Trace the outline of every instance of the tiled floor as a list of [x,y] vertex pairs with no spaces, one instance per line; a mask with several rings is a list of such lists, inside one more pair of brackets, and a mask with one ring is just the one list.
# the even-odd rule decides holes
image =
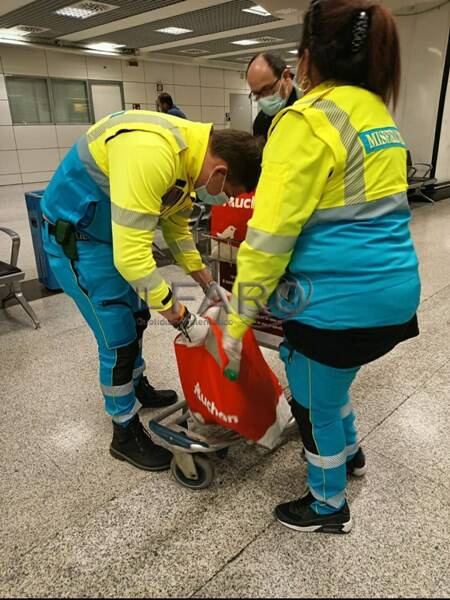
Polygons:
[[[450,320],[450,200],[414,208],[412,230],[421,261],[423,294],[420,312],[421,336],[398,347],[390,355],[363,369],[352,391],[371,471],[364,480],[350,483],[349,494],[355,525],[350,536],[336,537],[293,533],[276,524],[271,511],[277,502],[296,496],[303,490],[305,472],[293,434],[273,453],[242,444],[232,450],[228,459],[217,464],[217,480],[209,489],[197,493],[178,487],[169,474],[148,474],[113,460],[109,455],[110,423],[103,413],[97,384],[95,344],[70,300],[64,294],[32,302],[43,326],[36,332],[19,306],[0,312],[0,389],[1,397],[0,444],[3,463],[1,480],[0,596],[133,597],[406,597],[411,596],[444,597],[450,594]],[[154,326],[147,334],[146,357],[154,384],[179,386],[172,348],[173,331],[168,327]],[[29,278],[36,276],[21,188],[0,188],[0,223],[18,230],[23,240],[21,263]],[[283,376],[275,353],[265,352],[273,367]],[[180,276],[172,266],[164,268],[167,279]],[[153,415],[148,410],[141,415],[145,423]],[[7,246],[0,241],[0,256],[4,256]]]

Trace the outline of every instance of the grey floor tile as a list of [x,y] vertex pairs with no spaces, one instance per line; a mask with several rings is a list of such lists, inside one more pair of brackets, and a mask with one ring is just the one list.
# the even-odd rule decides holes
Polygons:
[[[272,453],[242,443],[224,461],[216,461],[217,476],[213,487],[197,494],[178,487],[169,474],[145,474],[112,459],[108,453],[112,425],[104,414],[98,386],[95,342],[71,300],[63,295],[32,302],[44,327],[35,332],[20,306],[0,312],[0,374],[3,417],[0,423],[0,437],[8,460],[3,479],[0,595],[174,597],[191,593],[244,596],[259,595],[376,596],[387,595],[439,597],[449,595],[448,489],[441,485],[448,470],[448,370],[439,371],[449,360],[450,264],[448,260],[448,220],[450,200],[433,206],[423,205],[413,210],[412,230],[423,276],[420,337],[399,346],[390,355],[363,369],[352,390],[362,438],[376,430],[367,440],[370,472],[365,481],[352,482],[349,489],[356,529],[347,538],[299,537],[273,523],[272,508],[279,501],[302,494],[306,471],[294,433],[285,445]],[[145,335],[144,353],[153,385],[180,389],[173,348],[174,330],[166,325],[154,325]],[[33,276],[34,258],[21,185],[11,190],[0,190],[0,222],[15,226],[23,239],[21,262],[27,266],[27,278]],[[177,267],[170,266],[161,270],[168,281],[188,280]],[[266,351],[267,360],[283,382],[283,367],[274,352]],[[197,291],[189,306],[196,311],[202,294]],[[140,412],[145,425],[155,412]],[[0,256],[8,251],[0,239]]]
[[[430,597],[441,582],[450,565],[450,542],[447,521],[450,514],[450,507],[439,490],[430,488],[430,481],[404,469],[372,451],[368,456],[370,463],[370,473],[364,482],[352,483],[350,487],[350,502],[355,523],[353,531],[347,536],[325,536],[292,532],[278,524],[273,524],[197,592],[196,597],[337,597],[341,598],[362,597]],[[430,519],[430,514],[440,515]]]
[[1,451],[3,459],[0,496],[1,526],[0,553],[2,557],[2,571],[9,565],[15,565],[22,555],[30,549],[44,542],[57,532],[63,529],[74,518],[87,514],[92,507],[92,499],[85,492],[82,484],[64,476],[51,458],[25,439],[13,439],[2,436]]
[[428,381],[424,387],[410,398],[384,423],[370,434],[365,442],[366,446],[376,449],[394,461],[402,464],[432,479],[437,483],[447,488],[447,493],[450,497],[450,439],[448,434],[450,427],[450,361]]
[[284,446],[271,455],[263,466],[247,469],[224,482],[197,494],[178,486],[167,474],[151,476],[142,481],[140,485],[97,510],[81,523],[67,527],[48,542],[32,550],[19,562],[0,574],[0,593],[8,592],[13,595],[50,595],[150,597],[182,597],[195,591],[271,523],[273,506],[282,499],[285,493],[283,480],[279,476],[290,449]]

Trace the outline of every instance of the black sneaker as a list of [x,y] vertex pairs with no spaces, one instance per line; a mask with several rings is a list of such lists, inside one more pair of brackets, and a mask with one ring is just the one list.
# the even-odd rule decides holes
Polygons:
[[143,408],[154,408],[171,406],[177,402],[177,395],[175,391],[171,390],[157,390],[149,384],[147,377],[142,376],[135,388],[135,394]]
[[357,452],[350,461],[347,462],[347,476],[361,477],[365,475],[367,471],[366,458],[363,451],[361,447],[360,447]]
[[287,527],[298,531],[307,532],[316,532],[338,534],[342,534],[350,532],[352,527],[352,522],[348,505],[346,501],[344,505],[338,512],[328,515],[319,515],[310,506],[315,500],[309,491],[305,496],[296,501],[278,505],[275,510],[275,514],[279,522]]
[[137,415],[135,416],[126,427],[121,427],[117,424],[113,422],[114,433],[112,442],[110,448],[110,452],[113,457],[123,461],[126,461],[138,468],[150,471],[161,471],[169,469],[172,457],[172,454],[166,449],[160,446],[156,445],[145,431]]

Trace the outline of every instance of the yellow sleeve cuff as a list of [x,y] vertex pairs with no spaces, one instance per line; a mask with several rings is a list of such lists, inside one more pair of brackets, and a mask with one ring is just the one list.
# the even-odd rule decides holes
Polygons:
[[228,321],[227,330],[228,334],[234,339],[241,340],[245,334],[247,330],[251,327],[251,323],[247,322],[242,317],[235,313],[231,313],[228,317]]
[[[152,310],[158,312],[164,311],[170,309],[173,305],[173,298],[171,297],[171,289],[165,281],[162,281],[158,286],[150,291],[146,290],[139,292],[139,296],[145,301],[151,311]],[[169,301],[166,300],[170,297]],[[164,300],[166,302],[163,304]]]

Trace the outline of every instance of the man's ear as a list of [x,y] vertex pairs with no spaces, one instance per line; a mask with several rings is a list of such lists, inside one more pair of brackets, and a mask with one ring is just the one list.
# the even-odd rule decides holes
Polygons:
[[229,168],[227,164],[223,162],[221,162],[215,166],[214,171],[215,173],[219,173],[223,175],[227,174],[229,170]]

